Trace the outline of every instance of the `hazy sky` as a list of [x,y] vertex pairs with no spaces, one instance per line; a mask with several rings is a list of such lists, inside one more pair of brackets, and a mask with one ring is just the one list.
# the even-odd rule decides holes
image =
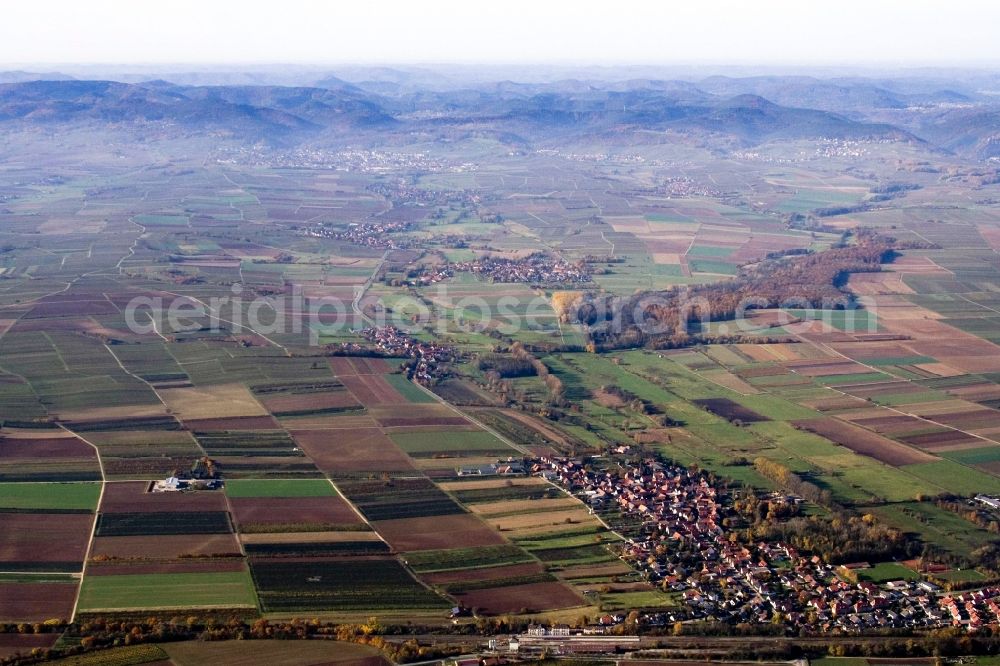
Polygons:
[[0,64],[50,63],[515,63],[548,62],[587,64],[649,63],[950,65],[1000,63],[1000,2],[993,0],[503,0],[272,0],[0,0]]

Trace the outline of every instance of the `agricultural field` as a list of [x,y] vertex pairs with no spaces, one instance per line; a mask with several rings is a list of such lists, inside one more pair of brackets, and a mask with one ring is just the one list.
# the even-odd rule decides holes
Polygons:
[[328,641],[286,641],[249,640],[219,642],[187,641],[170,643],[160,647],[173,665],[180,666],[195,666],[206,662],[236,666],[255,666],[263,662],[275,666],[309,666],[317,664],[328,664],[340,666],[386,666],[389,662],[377,648],[351,643],[337,643],[331,646]]
[[37,510],[55,509],[60,510],[89,512],[96,509],[101,490],[100,483],[26,483],[14,484],[0,484],[0,509]]
[[456,457],[465,455],[503,458],[518,453],[488,432],[480,431],[467,432],[440,431],[402,432],[394,432],[390,437],[397,446],[414,458],[451,456]]
[[344,560],[316,558],[306,561],[253,560],[251,569],[263,610],[269,612],[315,611],[320,610],[374,612],[384,608],[422,610],[446,607],[447,601],[420,585],[395,559],[378,559]]
[[79,603],[81,612],[94,612],[115,610],[229,608],[256,607],[256,600],[249,576],[245,571],[236,573],[192,573],[188,574],[170,573],[88,576],[82,586]]

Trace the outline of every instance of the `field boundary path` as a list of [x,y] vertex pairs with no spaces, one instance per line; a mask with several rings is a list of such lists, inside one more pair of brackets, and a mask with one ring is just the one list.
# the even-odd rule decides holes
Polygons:
[[366,315],[360,305],[361,301],[385,264],[392,249],[390,248],[385,251],[371,274],[356,292],[352,304],[352,308],[357,315],[364,321],[374,326],[376,322]]
[[93,448],[98,461],[101,478],[100,490],[94,512],[92,525],[79,577],[79,581],[69,621],[74,622],[76,617],[88,564],[90,560],[96,534],[98,519],[105,489],[108,482],[99,448],[85,437],[69,429],[62,423],[57,424],[63,430],[70,433]]

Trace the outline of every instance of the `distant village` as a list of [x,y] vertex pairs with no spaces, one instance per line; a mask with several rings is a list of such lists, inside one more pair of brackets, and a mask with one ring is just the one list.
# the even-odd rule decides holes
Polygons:
[[410,223],[398,221],[383,222],[375,221],[362,224],[358,223],[351,223],[345,228],[340,227],[330,228],[321,224],[309,228],[302,233],[314,237],[341,240],[365,246],[380,249],[398,249],[408,246],[409,242],[394,238],[389,234],[403,232],[410,230]]
[[386,355],[411,358],[415,362],[412,368],[412,377],[421,384],[428,384],[441,375],[442,365],[454,359],[457,352],[450,346],[419,340],[392,326],[363,328],[359,333],[374,345],[376,349]]
[[448,268],[453,272],[464,271],[475,274],[491,282],[502,283],[557,284],[589,283],[592,279],[589,270],[585,262],[570,263],[560,259],[555,259],[543,253],[534,253],[526,257],[517,259],[490,256],[471,261],[450,264]]
[[478,165],[472,162],[458,162],[432,157],[424,153],[406,153],[377,150],[351,150],[331,151],[313,147],[304,147],[291,150],[277,150],[259,145],[220,149],[216,158],[217,163],[269,168],[294,168],[325,169],[348,172],[375,174],[393,173],[401,171],[411,171],[431,173],[460,173],[477,170]]

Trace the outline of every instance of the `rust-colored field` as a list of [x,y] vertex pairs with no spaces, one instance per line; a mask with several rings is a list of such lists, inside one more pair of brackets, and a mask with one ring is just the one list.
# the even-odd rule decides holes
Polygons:
[[467,608],[478,608],[481,613],[490,614],[516,613],[521,611],[534,612],[579,606],[586,602],[573,590],[559,582],[544,582],[538,583],[476,590],[453,595]]
[[935,414],[920,414],[934,422],[968,431],[972,430],[991,429],[1000,427],[1000,411],[986,408],[958,412]]
[[993,372],[1000,372],[1000,346],[937,320],[929,318],[912,318],[895,320],[882,320],[885,328],[891,332],[911,336],[914,340],[907,344],[915,353],[930,356],[951,367],[970,373]]
[[225,495],[220,491],[201,491],[154,493],[146,491],[150,484],[146,482],[112,482],[106,484],[101,504],[100,511],[106,513],[197,511],[227,511]]
[[355,542],[377,542],[382,540],[374,531],[348,530],[340,531],[306,532],[268,532],[241,534],[240,541],[244,544],[308,543]]
[[234,498],[230,500],[233,516],[240,528],[253,525],[312,524],[335,525],[355,525],[363,522],[345,500],[338,496],[322,497],[278,498]]
[[409,402],[380,375],[346,375],[339,377],[344,384],[358,400],[366,406],[374,406],[392,404],[403,404]]
[[[76,597],[77,583],[22,583],[0,582],[0,621],[42,622],[48,619],[57,619],[68,620],[72,612]],[[13,647],[14,652],[18,651],[16,641],[10,641],[0,634],[0,657],[8,647]],[[55,641],[57,634],[32,636],[30,637]]]
[[300,447],[322,471],[332,474],[365,471],[410,471],[415,469],[412,460],[382,432],[375,428],[353,430],[293,430],[291,434]]
[[810,377],[831,376],[835,376],[867,372],[870,370],[867,367],[852,361],[846,360],[818,361],[807,360],[787,363],[787,367],[799,374]]
[[240,556],[240,547],[234,534],[200,534],[196,535],[155,535],[95,537],[90,557],[101,559],[168,559],[211,556]]
[[92,561],[88,563],[87,576],[175,573],[213,573],[236,572],[244,571],[246,567],[241,557],[229,557],[225,558],[190,558],[166,561],[137,560],[103,561]]
[[354,368],[357,374],[384,374],[392,370],[390,363],[386,359],[369,357],[352,357],[348,359]]
[[904,415],[872,416],[874,417],[855,418],[842,413],[840,417],[866,428],[884,434],[890,435],[915,431],[927,428],[929,424],[921,419],[915,417]]
[[0,570],[5,562],[83,562],[94,518],[91,514],[19,513],[0,513]]
[[261,430],[277,429],[280,427],[272,416],[264,415],[260,416],[193,419],[184,420],[184,425],[193,431],[212,432],[230,430]]
[[344,430],[377,428],[377,423],[369,414],[354,413],[337,415],[321,414],[298,416],[281,416],[281,424],[288,430]]
[[865,430],[857,426],[831,418],[821,418],[794,422],[796,426],[824,437],[857,453],[868,456],[890,465],[897,466],[937,461],[936,457],[921,452],[882,436]]
[[329,365],[334,374],[339,377],[356,374],[356,372],[348,357],[333,356],[328,359]]
[[[55,632],[46,634],[0,634],[0,659],[5,659],[19,653],[27,654],[36,649],[51,648],[61,635]],[[0,622],[9,619],[4,611],[4,604],[0,601]],[[0,599],[3,599],[6,590],[0,586]],[[26,621],[33,621],[38,618],[30,618]],[[68,619],[68,616],[61,619]],[[15,617],[12,613],[11,618]]]
[[805,406],[823,412],[860,408],[866,407],[869,403],[863,399],[850,396],[838,396],[834,397],[800,401]]
[[75,436],[57,437],[26,437],[19,435],[10,436],[6,434],[0,434],[0,458],[9,461],[20,459],[86,459],[91,458],[96,460],[96,453],[92,447]]
[[394,549],[403,552],[409,551],[496,545],[506,542],[498,533],[485,523],[471,514],[453,514],[449,515],[377,521],[373,526]]
[[983,440],[964,433],[952,430],[941,432],[935,432],[901,437],[900,439],[907,443],[929,451],[942,451],[966,448],[970,445],[981,446],[985,444]]

